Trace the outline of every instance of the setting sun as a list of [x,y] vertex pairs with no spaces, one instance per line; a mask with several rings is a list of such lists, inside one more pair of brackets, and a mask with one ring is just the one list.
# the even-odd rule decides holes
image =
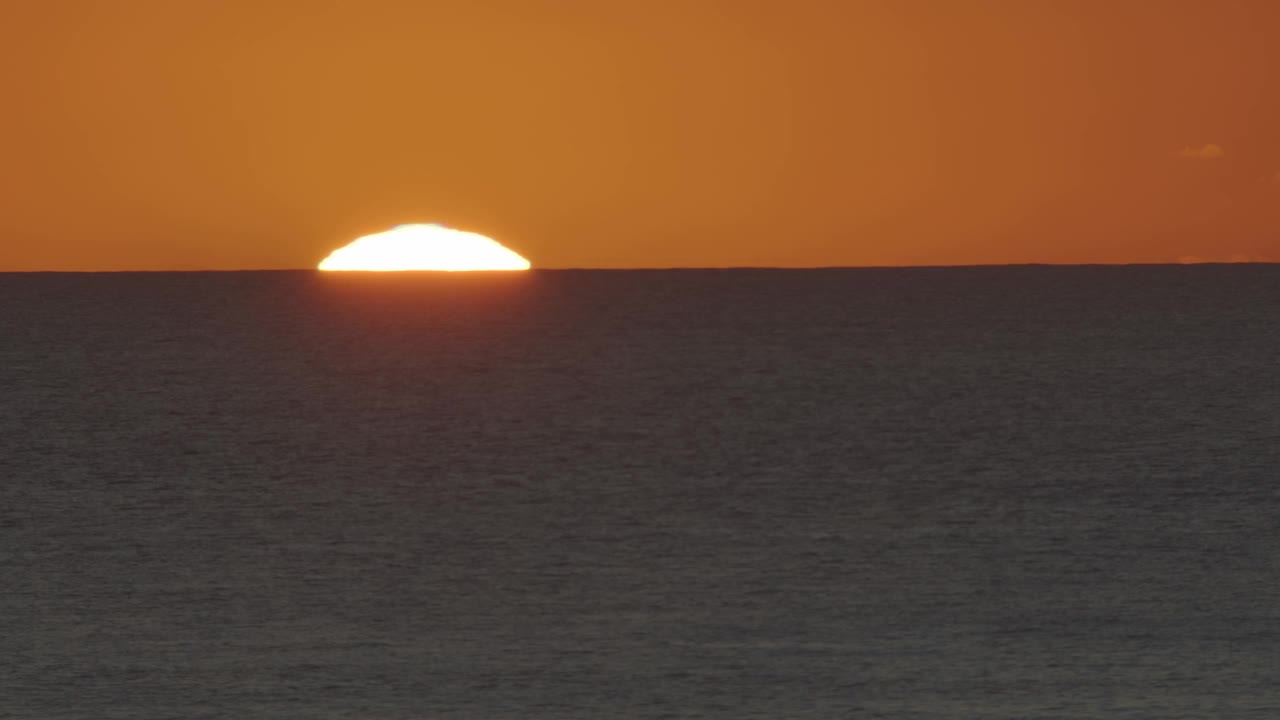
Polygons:
[[325,271],[494,271],[528,270],[530,266],[529,261],[497,242],[480,234],[456,230],[436,224],[409,224],[398,226],[388,231],[361,237],[347,245],[332,252],[318,267]]

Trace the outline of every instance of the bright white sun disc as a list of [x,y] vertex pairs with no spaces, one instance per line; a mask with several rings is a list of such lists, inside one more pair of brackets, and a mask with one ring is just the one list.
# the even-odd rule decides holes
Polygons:
[[334,251],[320,263],[319,269],[326,271],[408,271],[419,270],[452,271],[526,270],[530,268],[529,261],[494,240],[480,234],[456,230],[436,224],[410,224],[398,226],[387,231],[361,237],[347,245]]

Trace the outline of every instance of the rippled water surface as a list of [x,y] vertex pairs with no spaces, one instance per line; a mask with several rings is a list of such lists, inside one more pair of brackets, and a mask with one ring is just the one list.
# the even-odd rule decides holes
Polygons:
[[1280,381],[1280,266],[1193,266],[790,271],[538,272],[512,275],[348,276],[295,273],[0,275],[0,718],[283,718],[311,719],[892,718],[1280,718]]

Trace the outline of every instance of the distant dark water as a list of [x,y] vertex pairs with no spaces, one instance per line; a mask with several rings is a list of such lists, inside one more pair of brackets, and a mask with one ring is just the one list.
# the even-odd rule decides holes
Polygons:
[[793,271],[539,272],[516,276],[360,277],[305,273],[0,275],[0,718],[588,719],[627,718],[1206,718],[1280,718],[1280,380],[1280,266],[1198,266]]

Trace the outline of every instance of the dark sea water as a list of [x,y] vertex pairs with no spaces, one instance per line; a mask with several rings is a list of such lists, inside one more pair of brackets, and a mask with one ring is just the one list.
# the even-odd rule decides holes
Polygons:
[[1053,718],[1280,718],[1280,265],[792,271],[540,272],[496,276],[362,276],[291,273],[0,275],[0,717],[24,719],[327,719],[900,718],[938,720]]

